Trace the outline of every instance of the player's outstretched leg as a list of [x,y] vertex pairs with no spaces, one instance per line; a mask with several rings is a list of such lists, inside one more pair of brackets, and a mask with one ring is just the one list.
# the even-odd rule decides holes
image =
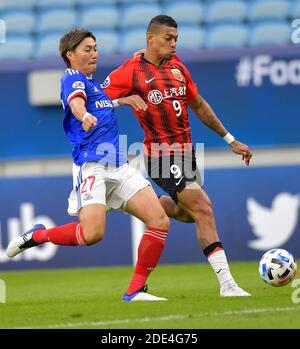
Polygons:
[[7,251],[8,257],[12,258],[24,251],[28,249],[42,244],[47,242],[51,242],[57,245],[72,246],[81,245],[86,246],[87,244],[83,235],[83,231],[80,223],[74,222],[60,226],[48,229],[46,229],[44,225],[40,224],[36,224],[33,228],[13,239],[8,246]]
[[123,301],[127,302],[136,301],[164,301],[168,299],[159,297],[147,293],[147,289],[146,282],[151,272],[154,270],[158,263],[165,246],[165,241],[170,225],[169,220],[160,204],[158,199],[152,188],[148,186],[139,191],[128,201],[126,209],[128,213],[133,215],[144,222],[146,225],[146,229],[140,242],[138,250],[138,258],[130,284],[126,292],[123,296]]
[[35,224],[33,228],[17,237],[12,240],[9,244],[7,250],[7,256],[11,258],[15,257],[15,256],[31,247],[37,246],[40,244],[35,241],[32,238],[33,233],[38,230],[45,230],[45,226],[41,224]]
[[234,280],[233,276],[231,274],[225,253],[222,245],[219,241],[211,244],[203,251],[216,275],[220,284],[220,296],[225,297],[251,296],[251,295],[238,286]]
[[238,286],[232,277],[223,246],[219,239],[217,231],[211,202],[207,194],[195,182],[181,192],[177,193],[178,205],[184,209],[193,219],[195,221],[197,233],[197,237],[203,250],[203,252],[215,273],[216,276],[220,284],[220,295],[224,297],[251,296],[245,291]]
[[7,253],[8,257],[12,258],[29,248],[40,245],[44,243],[50,242],[57,245],[70,246],[78,246],[76,245],[89,246],[95,244],[103,238],[106,220],[106,206],[101,204],[90,204],[80,209],[79,214],[80,223],[76,222],[69,223],[64,225],[47,229],[41,224],[37,224],[31,229],[25,233],[13,239],[10,243],[7,249]]

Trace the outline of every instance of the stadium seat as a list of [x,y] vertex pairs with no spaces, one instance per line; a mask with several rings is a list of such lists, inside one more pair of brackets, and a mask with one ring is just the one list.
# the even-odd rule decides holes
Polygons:
[[87,6],[106,5],[114,5],[119,1],[117,0],[77,0],[77,3],[78,5],[86,8]]
[[45,35],[40,35],[36,43],[34,52],[34,56],[37,58],[54,57],[58,57],[59,55],[59,44],[61,36],[61,34],[55,33],[51,34]]
[[37,0],[36,4],[38,8],[42,8],[44,9],[49,8],[53,8],[53,7],[57,8],[66,7],[70,7],[74,6],[77,2],[77,0],[41,0]]
[[251,30],[250,35],[250,43],[252,46],[267,45],[281,45],[290,43],[291,39],[291,29],[290,25],[285,22],[274,22],[270,23],[262,23],[257,25]]
[[8,36],[5,44],[1,44],[0,47],[0,59],[27,59],[32,57],[33,49],[33,41],[31,36],[30,35],[26,36],[25,35],[23,36]]
[[274,20],[280,20],[285,19],[288,17],[290,9],[290,1],[284,0],[261,0],[257,1],[250,5],[249,12],[249,18],[251,21]]
[[38,0],[4,0],[0,1],[0,10],[22,9],[31,10],[35,5],[37,1]]
[[61,9],[59,10],[50,10],[42,13],[39,19],[37,29],[38,32],[43,32],[47,33],[52,32],[61,32],[66,31],[76,26],[78,22],[77,19],[77,12],[73,10],[69,9]]
[[134,4],[151,3],[156,3],[160,0],[119,0],[119,3],[122,4],[126,5],[130,4],[130,5]]
[[35,17],[32,11],[10,11],[2,16],[1,20],[2,19],[5,21],[6,25],[7,34],[27,34],[32,33],[35,27]]
[[146,27],[151,19],[153,17],[159,14],[161,14],[161,9],[159,5],[155,4],[136,4],[138,5],[128,7],[128,8],[125,7],[122,14],[121,15],[122,19],[121,20],[121,25],[123,28],[138,27],[143,27],[146,31]]
[[300,18],[300,0],[298,0],[294,1],[291,5],[290,10],[290,17],[294,19],[299,18]]
[[119,42],[119,36],[117,32],[112,30],[107,30],[109,31],[94,31],[93,34],[95,35],[97,42],[97,46],[101,56],[102,53],[108,54],[111,53],[115,53],[118,51],[119,47],[118,48]]
[[204,14],[203,13],[203,8],[200,2],[185,2],[183,3],[172,3],[165,7],[165,11],[164,12],[168,15],[172,17],[180,24],[185,24],[190,25],[195,24],[199,24],[203,19]]
[[146,44],[146,30],[144,29],[134,29],[136,30],[126,31],[121,38],[121,42],[120,46],[119,51],[124,52],[132,52],[139,49],[144,48],[145,48]]
[[246,45],[248,41],[248,35],[247,26],[240,24],[221,24],[215,26],[208,31],[208,35],[205,36],[206,41],[205,46],[209,48],[236,48],[241,47]]
[[179,29],[179,35],[177,43],[177,47],[179,50],[182,49],[197,49],[201,48],[204,44],[204,31],[198,26],[189,27],[187,26],[181,26]]
[[83,11],[82,16],[80,21],[80,26],[91,30],[98,29],[112,29],[116,28],[119,22],[119,12],[115,6],[106,6],[104,7],[91,7]]
[[225,0],[220,0],[208,5],[205,8],[205,22],[209,23],[226,22],[240,22],[245,20],[248,6],[244,1],[238,0],[231,0],[223,1]]

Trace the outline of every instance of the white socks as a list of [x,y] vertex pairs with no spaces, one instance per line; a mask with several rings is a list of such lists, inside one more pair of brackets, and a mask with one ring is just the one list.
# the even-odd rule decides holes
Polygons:
[[230,272],[226,256],[224,250],[222,249],[223,250],[218,250],[214,252],[207,258],[216,275],[221,286],[225,283],[230,280],[234,280]]

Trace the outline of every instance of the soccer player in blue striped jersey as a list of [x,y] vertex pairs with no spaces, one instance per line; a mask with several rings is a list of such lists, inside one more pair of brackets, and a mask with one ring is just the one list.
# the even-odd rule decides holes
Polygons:
[[[113,103],[109,97],[103,92],[98,82],[94,81],[92,76],[87,76],[83,73],[77,70],[71,69],[66,69],[65,73],[61,80],[61,100],[65,111],[64,126],[64,130],[70,141],[74,145],[73,152],[73,159],[75,164],[80,166],[89,161],[98,161],[119,167],[127,162],[124,152],[120,149],[119,142],[119,135],[117,121],[116,117],[113,111],[114,107]],[[85,103],[85,107],[88,112],[83,116],[84,120],[88,117],[90,120],[94,120],[93,128],[84,130],[83,125],[81,120],[73,116],[72,111],[72,106]],[[103,145],[111,145],[109,153],[102,151]]]
[[[95,36],[89,31],[82,29],[74,29],[62,37],[60,43],[60,53],[68,68],[62,79],[61,97],[65,113],[64,124],[64,130],[73,146],[73,189],[69,198],[68,214],[79,216],[79,222],[74,222],[49,229],[40,224],[35,225],[31,230],[12,240],[7,249],[8,256],[12,257],[29,248],[48,242],[60,245],[81,245],[86,246],[95,244],[103,238],[105,230],[107,208],[118,209],[128,212],[143,221],[146,225],[146,229],[140,242],[138,250],[138,258],[132,279],[126,292],[123,296],[123,301],[160,301],[166,298],[157,297],[146,292],[146,281],[151,271],[156,267],[165,245],[165,241],[169,226],[169,220],[149,182],[138,172],[127,164],[126,156],[119,146],[119,137],[117,121],[114,112],[114,108],[119,105],[129,105],[135,110],[144,110],[148,107],[139,96],[130,96],[113,101],[105,94],[99,84],[93,79],[92,74],[96,69],[98,57],[98,52]],[[120,226],[120,234],[124,232]]]

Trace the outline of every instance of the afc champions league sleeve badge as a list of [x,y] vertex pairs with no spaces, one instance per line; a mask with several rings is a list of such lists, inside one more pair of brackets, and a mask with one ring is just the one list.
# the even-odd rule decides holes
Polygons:
[[181,71],[179,69],[175,68],[173,69],[171,69],[171,73],[174,75],[177,80],[182,81],[183,81],[182,74],[181,76]]
[[100,87],[103,89],[107,88],[110,84],[110,78],[108,75],[107,78],[102,82],[104,83],[100,84]]

